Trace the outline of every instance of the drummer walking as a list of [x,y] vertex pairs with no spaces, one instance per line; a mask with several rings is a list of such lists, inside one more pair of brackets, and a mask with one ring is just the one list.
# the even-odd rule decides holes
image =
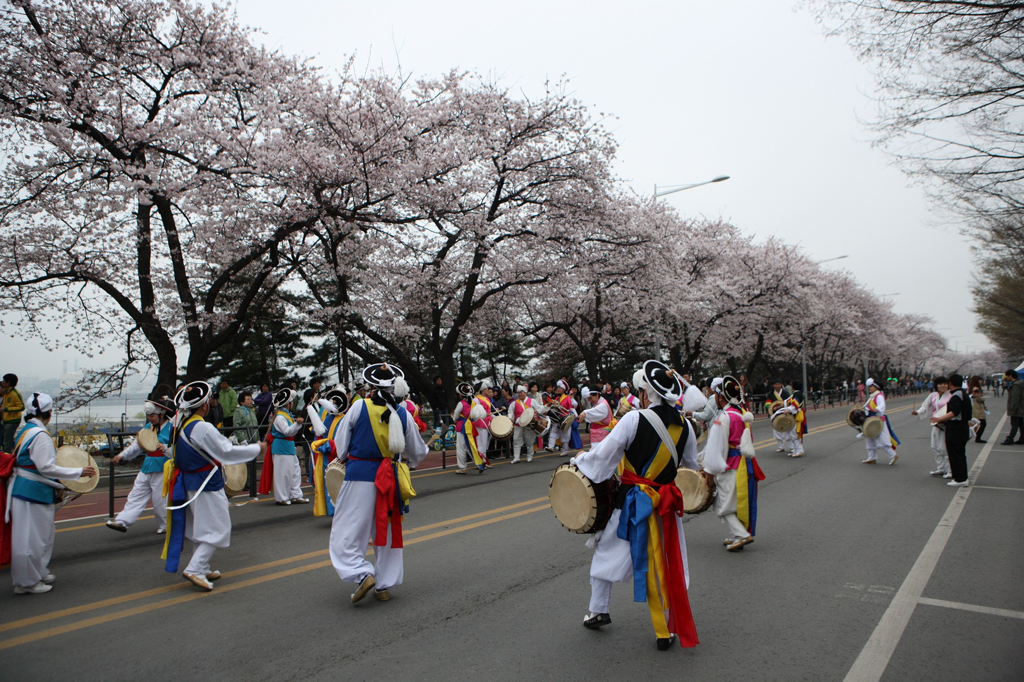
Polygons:
[[168,397],[158,399],[146,400],[144,409],[149,425],[143,430],[153,434],[148,438],[157,440],[158,446],[152,451],[145,449],[140,441],[146,437],[141,431],[139,438],[121,453],[113,458],[114,464],[132,460],[145,452],[145,458],[141,469],[135,480],[124,507],[117,517],[106,522],[107,527],[120,532],[127,532],[130,526],[136,522],[150,500],[159,523],[157,534],[165,533],[166,523],[166,507],[163,495],[163,479],[164,465],[168,460],[167,453],[171,441],[172,427],[170,420],[175,410]]
[[56,509],[57,491],[64,488],[56,479],[74,480],[96,476],[98,471],[94,467],[73,468],[57,466],[54,443],[46,427],[51,418],[53,401],[48,394],[35,393],[26,408],[27,421],[15,435],[15,468],[12,476],[6,520],[10,520],[12,525],[11,546],[12,555],[11,570],[15,594],[37,594],[51,591],[55,577],[49,570],[55,535],[54,518]]
[[584,420],[590,424],[590,442],[592,446],[602,441],[611,431],[615,424],[610,406],[597,389],[591,389],[585,386],[581,392],[581,399],[589,401],[590,407],[580,412],[579,420]]
[[[674,407],[685,391],[677,373],[658,361],[650,359],[633,377],[643,409],[628,412],[599,444],[570,460],[589,480],[599,483],[622,471],[619,499],[605,529],[596,536],[596,549],[590,569],[591,596],[589,611],[583,622],[584,627],[594,630],[611,623],[609,608],[612,583],[634,581],[634,601],[648,603],[659,650],[668,650],[677,635],[682,646],[693,647],[698,641],[688,598],[688,571],[685,539],[681,522],[682,496],[674,481],[679,466],[697,469],[695,437],[690,426]],[[648,551],[648,547],[661,548],[657,553]]]
[[865,385],[869,393],[869,398],[863,407],[867,415],[881,418],[883,425],[880,434],[873,438],[865,438],[867,457],[862,463],[875,465],[877,459],[877,451],[881,450],[889,456],[888,462],[890,466],[895,465],[898,459],[895,448],[900,442],[893,430],[885,413],[886,405],[884,394],[872,378],[869,378]]
[[514,424],[514,429],[512,449],[512,464],[518,463],[520,459],[520,452],[524,445],[526,449],[526,461],[531,462],[534,455],[536,442],[538,435],[529,423],[521,425],[521,420],[525,411],[529,410],[533,413],[543,413],[539,405],[535,404],[532,398],[528,397],[528,391],[526,386],[520,384],[517,388],[517,399],[509,405],[507,414]]

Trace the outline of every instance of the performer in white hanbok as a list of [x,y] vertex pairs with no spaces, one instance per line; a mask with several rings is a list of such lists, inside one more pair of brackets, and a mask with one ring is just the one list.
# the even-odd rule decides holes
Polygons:
[[[782,380],[778,378],[774,380],[766,398],[766,407],[770,407],[771,403],[778,402],[785,404],[792,394],[784,388]],[[786,434],[771,429],[777,445],[777,452],[785,452],[789,448],[792,452],[792,447]],[[769,415],[770,418],[775,415]]]
[[[898,458],[896,447],[900,442],[891,426],[885,413],[886,405],[884,394],[872,378],[869,378],[864,385],[869,392],[869,397],[863,407],[867,415],[881,417],[883,424],[881,433],[873,438],[865,438],[867,457],[862,463],[869,464],[875,464],[877,459],[877,451],[881,450],[889,456],[888,464],[891,466],[896,464]],[[862,433],[857,436],[862,438]]]
[[[918,409],[912,411],[912,415],[919,416],[920,419],[929,420],[937,414],[949,401],[952,395],[949,390],[949,380],[945,377],[936,377],[933,381],[936,390],[926,396]],[[935,464],[935,468],[928,473],[932,476],[941,476],[945,478],[951,478],[949,463],[945,442],[944,424],[930,424],[930,447],[933,453]]]
[[807,429],[803,395],[800,387],[802,383],[794,381],[794,392],[783,400],[783,406],[774,412],[769,418],[773,419],[780,414],[789,413],[794,417],[794,426],[789,431],[781,432],[773,429],[773,433],[781,447],[789,449],[788,456],[796,458],[802,457],[804,453],[803,438]]
[[572,426],[571,422],[563,427],[561,422],[571,415],[575,417],[572,398],[568,394],[568,385],[566,381],[559,379],[556,384],[554,397],[549,406],[549,413],[554,420],[551,425],[548,438],[548,449],[553,452],[560,447],[560,456],[567,456],[569,452]]
[[473,386],[463,381],[457,386],[456,391],[461,398],[452,415],[455,424],[457,468],[455,473],[465,475],[470,458],[482,474],[490,465],[487,455],[487,436],[488,432],[485,421],[487,414],[486,408],[475,400]]
[[523,414],[527,409],[531,409],[538,414],[546,414],[546,408],[528,396],[528,391],[526,386],[520,384],[517,388],[517,399],[508,406],[507,417],[513,421],[514,427],[512,450],[512,464],[520,462],[520,452],[525,446],[527,462],[532,462],[538,435],[536,431],[529,425],[524,426],[520,424]]
[[[339,428],[334,441],[334,451],[346,465],[345,478],[338,496],[330,537],[330,558],[341,580],[359,585],[350,598],[353,604],[373,590],[378,601],[388,601],[391,587],[401,584],[404,576],[402,523],[405,501],[402,497],[399,467],[403,457],[407,465],[416,466],[427,455],[427,449],[413,420],[394,395],[395,383],[405,377],[399,368],[385,364],[374,364],[364,369],[363,378],[372,388],[368,398],[353,404]],[[372,538],[376,560],[372,563],[366,555]]]
[[55,536],[54,518],[58,492],[64,488],[56,479],[72,480],[95,476],[99,474],[93,467],[75,468],[56,466],[56,451],[53,440],[46,428],[52,416],[52,399],[48,394],[34,393],[25,408],[26,422],[15,435],[14,466],[8,485],[7,505],[4,522],[11,521],[11,574],[15,594],[38,594],[50,591],[56,578],[49,570]]
[[163,490],[164,466],[168,459],[172,430],[171,420],[174,415],[175,409],[169,396],[145,401],[144,409],[148,423],[147,428],[156,434],[159,448],[151,452],[144,450],[138,440],[129,445],[123,452],[113,458],[114,463],[130,461],[141,455],[145,455],[144,461],[126,501],[123,509],[115,518],[106,522],[107,527],[120,532],[126,532],[135,523],[150,501],[159,524],[156,533],[164,533],[166,525],[166,512]]
[[[712,395],[712,398],[705,401],[702,407],[692,410],[685,410],[686,415],[705,425],[710,424],[721,413],[722,409],[714,398],[714,394],[718,393],[723,382],[723,378],[717,377],[712,379],[710,387]],[[690,394],[689,389],[686,396],[684,396],[684,400],[688,399]]]
[[744,398],[741,386],[735,378],[727,375],[717,386],[713,397],[719,408],[724,408],[711,424],[705,448],[701,455],[701,465],[704,471],[714,476],[716,487],[714,506],[716,513],[728,527],[730,534],[723,543],[728,551],[736,552],[753,542],[756,531],[758,482],[765,477],[757,464],[748,425],[753,421],[753,414],[742,409]]
[[690,425],[681,416],[674,404],[685,392],[677,374],[659,361],[650,360],[634,375],[633,382],[638,391],[641,409],[631,411],[621,418],[611,433],[589,451],[576,456],[570,462],[592,481],[602,482],[619,473],[621,477],[618,501],[605,529],[595,536],[596,548],[590,571],[591,593],[589,612],[584,619],[584,627],[595,629],[611,623],[609,609],[612,583],[634,581],[634,601],[647,601],[659,650],[667,650],[677,635],[682,646],[695,646],[698,642],[687,593],[689,580],[685,538],[681,521],[682,497],[674,479],[679,466],[697,469],[695,437]]
[[592,447],[603,441],[612,430],[617,422],[614,418],[611,407],[597,388],[591,389],[584,386],[580,394],[582,399],[589,402],[590,407],[582,411],[577,420],[589,422],[590,426],[590,443]]
[[[301,488],[301,469],[295,444],[295,436],[301,432],[304,421],[302,417],[294,418],[291,413],[296,397],[296,392],[288,387],[275,393],[274,406],[277,410],[270,431],[270,451],[272,458],[273,493],[277,505],[287,506],[293,504],[306,504],[310,501],[303,496]],[[268,473],[265,469],[264,476]]]
[[221,577],[220,572],[211,568],[211,561],[216,549],[230,547],[231,521],[221,466],[243,464],[266,452],[266,443],[235,445],[203,418],[208,414],[211,388],[206,382],[196,381],[183,386],[175,397],[177,408],[172,439],[173,466],[169,479],[168,529],[163,556],[166,560],[165,571],[177,573],[185,539],[193,541],[193,554],[183,573],[184,578],[205,591],[213,590],[213,581]]

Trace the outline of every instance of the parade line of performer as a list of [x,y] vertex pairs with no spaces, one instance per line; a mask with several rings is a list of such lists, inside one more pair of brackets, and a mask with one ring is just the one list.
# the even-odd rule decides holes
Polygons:
[[108,528],[124,533],[135,523],[150,500],[159,524],[157,533],[162,535],[166,527],[166,510],[164,500],[164,469],[169,457],[172,432],[172,420],[175,413],[175,408],[170,397],[166,396],[145,401],[144,410],[148,424],[146,428],[155,435],[158,445],[154,451],[147,451],[138,439],[112,460],[116,464],[133,460],[141,454],[146,454],[140,471],[127,498],[124,508],[115,518],[105,522]]
[[611,623],[609,608],[613,583],[634,581],[634,601],[647,602],[659,650],[668,650],[677,635],[682,646],[694,647],[698,641],[688,596],[689,578],[685,539],[682,523],[682,496],[674,481],[679,466],[696,469],[696,438],[689,423],[682,418],[675,405],[683,396],[684,388],[676,372],[658,361],[650,360],[634,376],[639,405],[623,416],[609,434],[589,451],[570,459],[588,479],[600,483],[619,473],[621,480],[616,507],[605,529],[598,534],[590,572],[591,596],[588,612],[583,621],[584,628],[597,629]]
[[183,573],[184,578],[206,592],[213,589],[213,582],[221,577],[220,571],[210,568],[215,549],[229,547],[231,537],[231,521],[221,466],[247,463],[267,451],[267,443],[235,445],[203,418],[208,414],[212,389],[206,382],[196,381],[181,388],[175,398],[177,409],[171,444],[173,457],[166,469],[168,500],[167,534],[162,558],[166,559],[165,571],[177,573],[185,539],[193,542],[193,554]]
[[[337,430],[333,442],[320,447],[330,449],[346,466],[344,481],[336,499],[329,544],[331,562],[342,581],[358,584],[351,598],[352,603],[360,602],[372,589],[378,601],[388,601],[391,587],[401,584],[404,576],[402,518],[409,496],[414,495],[406,466],[417,466],[428,452],[413,419],[395,395],[406,392],[404,375],[399,368],[382,363],[369,366],[363,372],[363,379],[370,388],[369,397],[353,404]],[[366,555],[371,538],[376,562],[369,561]]]

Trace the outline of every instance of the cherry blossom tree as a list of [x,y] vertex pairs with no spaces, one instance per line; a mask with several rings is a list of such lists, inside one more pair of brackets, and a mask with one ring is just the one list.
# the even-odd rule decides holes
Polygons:
[[0,307],[23,314],[23,333],[46,338],[45,322],[58,318],[69,333],[64,341],[88,352],[113,334],[126,340],[125,367],[145,357],[157,363],[157,381],[174,385],[179,366],[177,346],[186,344],[185,378],[204,377],[209,354],[245,330],[246,320],[284,280],[279,257],[280,245],[317,222],[319,214],[278,179],[291,165],[289,153],[304,124],[299,111],[318,88],[317,76],[307,64],[255,46],[227,10],[175,0],[126,0],[116,3],[99,0],[10,0],[14,8],[0,17],[0,43],[5,67],[0,75],[0,112],[7,155],[0,182]]

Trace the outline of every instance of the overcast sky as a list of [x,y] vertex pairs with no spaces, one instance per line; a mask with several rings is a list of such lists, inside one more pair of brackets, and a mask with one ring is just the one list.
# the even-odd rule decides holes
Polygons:
[[[265,43],[286,52],[311,56],[322,66],[336,70],[353,54],[359,69],[376,68],[427,76],[455,69],[473,71],[527,94],[540,92],[545,81],[567,77],[576,97],[608,116],[607,124],[620,142],[617,173],[638,192],[730,175],[730,180],[665,197],[684,216],[723,217],[755,237],[778,236],[802,246],[816,259],[850,256],[827,266],[846,269],[878,294],[893,294],[897,312],[928,314],[953,346],[975,350],[990,346],[974,329],[970,292],[973,259],[953,220],[932,209],[922,191],[908,181],[881,150],[874,149],[863,121],[872,117],[872,76],[840,40],[824,38],[812,15],[792,9],[792,0],[633,2],[568,2],[524,0],[515,3],[378,1],[357,3],[320,0],[237,0],[239,21],[263,30]],[[48,355],[23,342],[3,338],[0,349],[8,363],[38,362],[40,377],[59,374],[60,360],[76,358],[72,351]]]

